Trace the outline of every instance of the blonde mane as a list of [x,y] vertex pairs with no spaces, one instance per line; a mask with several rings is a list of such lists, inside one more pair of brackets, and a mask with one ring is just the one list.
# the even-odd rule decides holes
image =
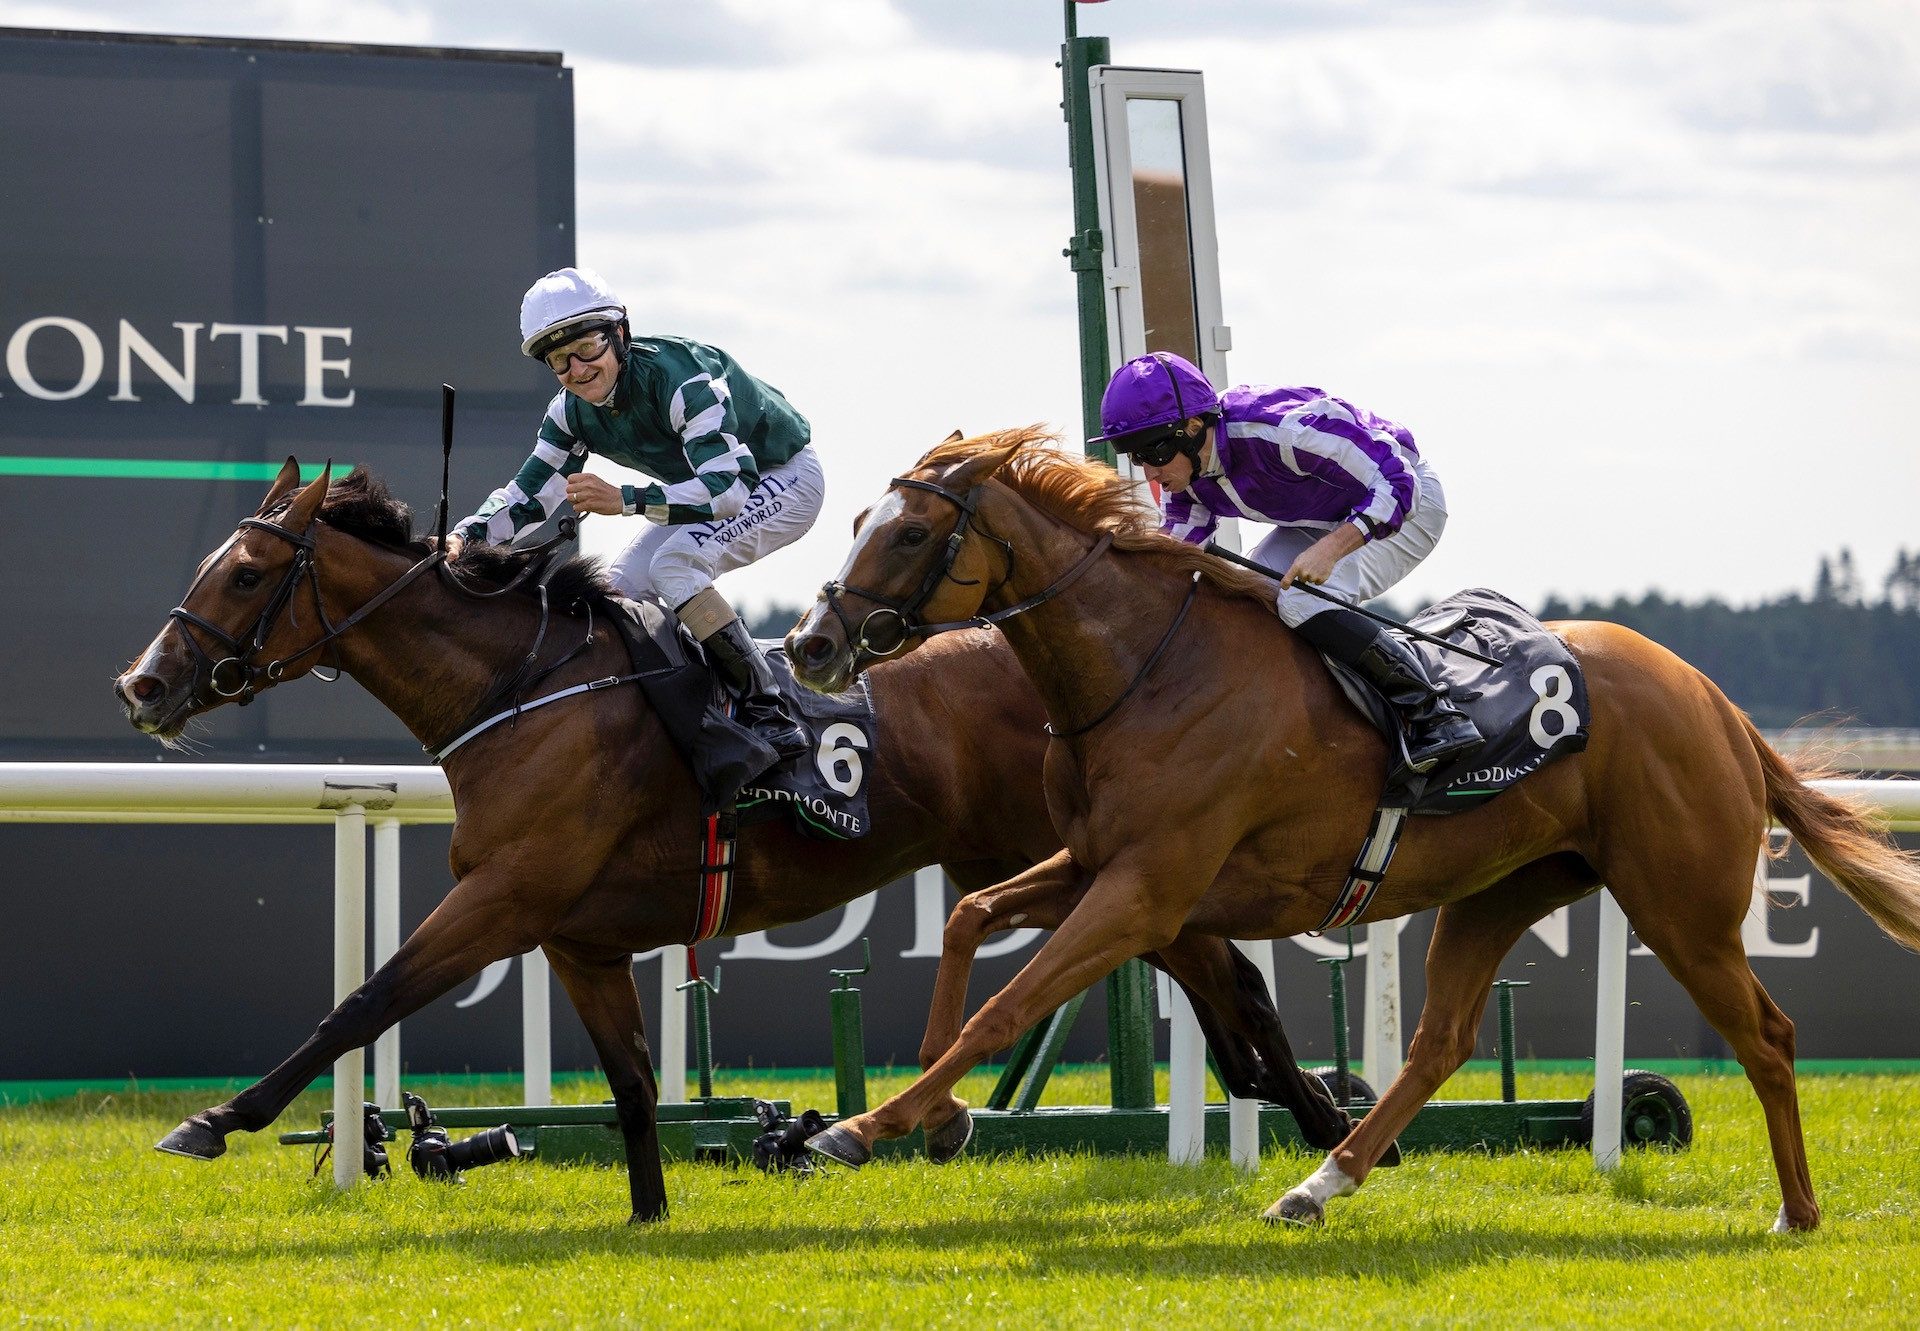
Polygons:
[[1271,580],[1240,569],[1160,532],[1158,512],[1142,500],[1136,486],[1105,465],[1062,451],[1057,436],[1042,426],[1034,425],[943,443],[920,460],[919,469],[948,468],[983,454],[1012,448],[1005,462],[991,474],[1036,508],[1079,531],[1090,534],[1110,533],[1114,550],[1151,556],[1183,575],[1197,570],[1205,581],[1226,594],[1249,597],[1276,614],[1277,585]]

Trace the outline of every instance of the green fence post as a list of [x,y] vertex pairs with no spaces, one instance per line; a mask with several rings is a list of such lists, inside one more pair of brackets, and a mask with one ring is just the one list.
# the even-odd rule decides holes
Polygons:
[[[1347,1005],[1344,975],[1344,967],[1352,957],[1322,957],[1318,963],[1330,966],[1336,1101],[1344,1109],[1350,1105],[1352,1097]],[[1351,940],[1349,936],[1349,954],[1351,954]]]
[[871,963],[869,939],[862,937],[863,963],[859,968],[829,969],[837,982],[830,995],[837,1115],[842,1119],[867,1112],[863,1022],[860,991],[849,984],[850,978],[868,973]]
[[699,976],[676,987],[681,991],[690,991],[695,1034],[695,1047],[699,1081],[699,1091],[702,1101],[712,1097],[713,1067],[710,998],[720,992],[720,965],[716,962],[711,980]]
[[[1061,49],[1063,113],[1068,126],[1073,206],[1073,232],[1063,253],[1076,277],[1084,429],[1083,439],[1099,434],[1099,406],[1110,372],[1103,264],[1104,238],[1100,229],[1088,74],[1092,67],[1112,62],[1107,38],[1075,36],[1075,0],[1065,0],[1066,40]],[[1113,465],[1112,451],[1097,444],[1088,448],[1088,455]]]
[[1154,980],[1146,962],[1136,959],[1125,962],[1108,978],[1108,1024],[1112,1107],[1128,1109],[1152,1108],[1156,1103],[1153,1028]]
[[1493,983],[1498,995],[1499,1027],[1499,1053],[1502,1083],[1502,1100],[1506,1103],[1515,1103],[1517,1099],[1515,1064],[1514,1003],[1512,989],[1526,986],[1531,982],[1502,979]]

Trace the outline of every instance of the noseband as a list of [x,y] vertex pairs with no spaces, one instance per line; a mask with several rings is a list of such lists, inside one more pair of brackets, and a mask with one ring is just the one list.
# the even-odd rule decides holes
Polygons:
[[[946,579],[961,585],[977,585],[977,581],[952,578],[952,570],[974,520],[981,486],[975,485],[964,496],[935,483],[898,476],[888,486],[919,489],[939,496],[959,508],[961,517],[946,541],[944,555],[932,565],[914,595],[901,599],[831,580],[823,585],[820,597],[839,620],[846,640],[855,652],[855,662],[884,659],[901,651],[912,637],[928,637],[966,627],[991,627],[1049,601],[1077,580],[1112,543],[1112,533],[1104,533],[1084,558],[1043,591],[1003,610],[956,621],[926,624],[920,613]],[[849,594],[877,605],[862,619],[856,632],[841,599]],[[1011,543],[982,530],[982,535],[1002,546],[1008,560],[1008,578],[1012,576],[1015,560]]]
[[[254,528],[274,535],[294,546],[293,561],[250,630],[234,636],[183,606],[203,579],[220,565],[218,555],[188,589],[182,604],[168,612],[190,630],[182,632],[201,666],[207,667],[208,688],[221,698],[236,699],[242,707],[251,702],[264,678],[268,684],[279,682],[289,665],[335,641],[427,570],[443,562],[446,554],[438,549],[412,567],[337,626],[328,621],[322,603],[315,567],[315,541],[309,532],[298,532],[259,517],[242,520],[240,529]],[[310,586],[314,613],[324,634],[297,652],[262,665],[254,664],[282,613],[288,610],[303,579]],[[217,660],[201,645],[192,628],[213,638],[227,654]],[[337,673],[317,676],[328,681],[338,677]]]

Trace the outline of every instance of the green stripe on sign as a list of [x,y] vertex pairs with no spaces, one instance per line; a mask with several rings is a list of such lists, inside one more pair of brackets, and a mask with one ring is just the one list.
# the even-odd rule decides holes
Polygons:
[[[0,476],[16,476],[243,481],[272,481],[278,476],[282,463],[256,462],[0,456]],[[302,480],[312,480],[321,474],[324,464],[306,464],[301,467]],[[352,473],[351,464],[336,468],[336,478]]]

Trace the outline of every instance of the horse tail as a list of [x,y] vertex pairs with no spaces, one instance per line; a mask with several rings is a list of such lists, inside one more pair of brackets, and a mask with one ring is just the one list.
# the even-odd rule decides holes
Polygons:
[[1766,811],[1804,847],[1810,859],[1893,939],[1910,950],[1920,951],[1920,856],[1891,842],[1873,811],[1858,801],[1826,794],[1809,786],[1808,781],[1833,775],[1832,769],[1818,757],[1785,757],[1769,744],[1744,714],[1741,719],[1764,771]]

